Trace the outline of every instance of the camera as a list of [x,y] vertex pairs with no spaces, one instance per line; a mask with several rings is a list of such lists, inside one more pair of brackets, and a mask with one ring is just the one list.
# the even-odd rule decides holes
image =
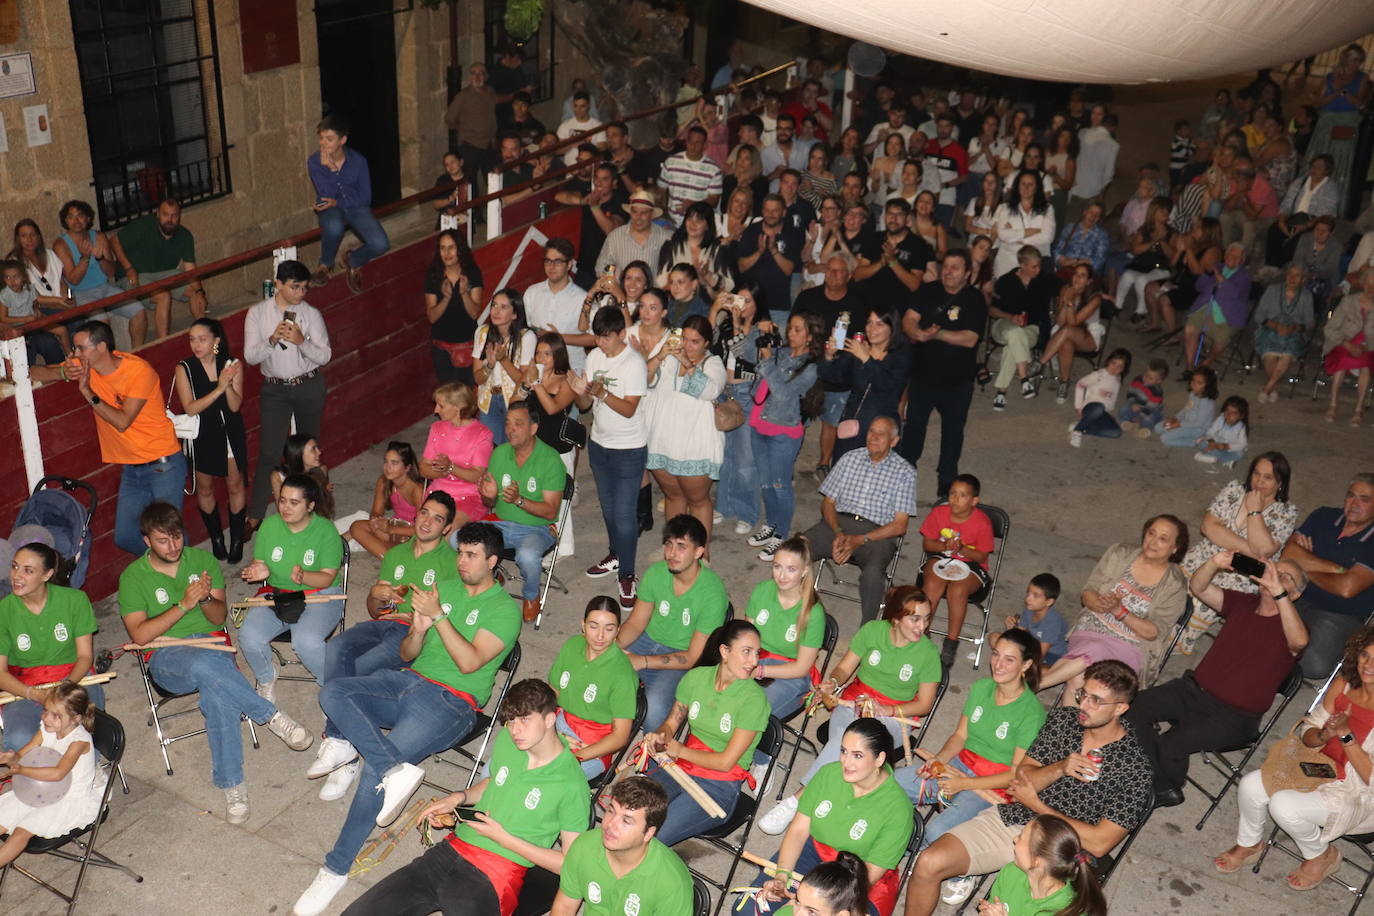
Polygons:
[[757,338],[756,345],[759,348],[764,348],[775,349],[781,346],[782,342],[782,338],[780,333],[775,330],[774,331],[760,332]]

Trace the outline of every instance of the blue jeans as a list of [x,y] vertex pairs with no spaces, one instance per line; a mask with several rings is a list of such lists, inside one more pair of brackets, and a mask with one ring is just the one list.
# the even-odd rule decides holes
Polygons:
[[493,434],[493,447],[503,444],[507,441],[504,425],[507,411],[504,396],[501,392],[494,392],[491,397],[488,409],[484,411],[479,411],[478,419]]
[[546,525],[535,526],[504,520],[490,522],[501,532],[505,547],[515,551],[516,563],[522,579],[521,595],[524,600],[536,600],[539,596],[542,570],[541,563],[542,557],[554,544],[555,538]]
[[1169,430],[1164,429],[1161,423],[1153,429],[1163,446],[1192,448],[1198,438],[1205,434],[1206,427],[1186,427],[1182,426]]
[[365,676],[379,670],[390,669],[398,670],[406,664],[399,655],[400,645],[411,630],[405,623],[389,620],[365,620],[325,642],[325,661],[319,679],[322,684],[346,677]]
[[647,447],[628,449],[609,449],[592,440],[588,446],[588,454],[608,535],[609,551],[619,560],[619,577],[634,577],[638,536],[637,503],[647,457]]
[[119,548],[140,557],[146,550],[139,524],[139,516],[150,503],[161,501],[180,509],[185,499],[183,489],[187,474],[185,455],[179,450],[170,455],[163,461],[123,466],[116,505],[115,542]]
[[804,439],[780,435],[772,436],[762,434],[751,428],[751,443],[759,475],[766,520],[775,530],[778,536],[785,539],[790,534],[795,506],[795,494],[793,484],[794,467]]
[[[0,707],[0,724],[4,725],[0,733],[0,751],[16,751],[24,747],[40,728],[43,711],[43,706],[35,701],[20,699]],[[100,708],[104,708],[104,693],[101,685],[90,685],[85,688],[93,703]]]
[[1149,407],[1142,407],[1128,402],[1118,413],[1118,421],[1123,422],[1134,422],[1145,429],[1152,429],[1163,420],[1163,408]]
[[[844,731],[857,717],[852,708],[840,705],[835,708],[829,721],[829,739],[821,749],[814,762],[800,781],[799,788],[807,785],[820,769],[824,765],[838,761],[841,753],[841,742]],[[878,721],[887,728],[892,737],[894,745],[900,750],[903,734],[901,725],[889,717],[878,717]]]
[[657,838],[667,846],[672,846],[681,841],[698,835],[709,828],[724,823],[733,811],[739,799],[744,781],[697,779],[697,783],[725,812],[726,818],[715,818],[706,813],[693,798],[687,795],[679,784],[659,768],[655,767],[647,775],[665,789],[669,803],[665,824],[658,830]]
[[345,678],[328,683],[320,689],[319,702],[331,725],[358,750],[364,765],[338,839],[325,858],[325,867],[336,875],[346,875],[363,844],[375,827],[384,796],[377,789],[387,771],[402,763],[418,764],[431,755],[452,746],[470,734],[475,723],[475,711],[467,702],[442,687],[408,671],[381,670],[365,677]]
[[[808,837],[799,853],[792,870],[801,875],[808,874],[823,861],[817,852],[813,839]],[[745,898],[734,912],[742,916],[763,916],[754,898]],[[750,886],[761,887],[768,879],[761,870]],[[878,910],[871,901],[867,902],[867,916],[879,916]]]
[[[580,762],[581,768],[589,780],[602,774],[606,769],[599,757]],[[564,713],[560,708],[557,714],[555,726],[558,733],[573,738],[578,737],[566,720]]]
[[[685,670],[647,669],[636,672],[645,689],[647,704],[643,729],[647,732],[657,729],[666,719],[673,705],[678,684],[685,674]],[[663,655],[681,650],[659,643],[642,633],[624,651],[642,655]]]
[[[306,669],[318,679],[323,678],[326,667],[325,641],[338,625],[344,614],[344,599],[334,601],[307,605],[298,622],[289,625],[282,622],[270,607],[256,607],[249,610],[239,631],[240,649],[259,684],[275,681],[276,673],[270,645],[273,637],[290,630],[292,646]],[[332,586],[322,590],[317,594],[340,595],[343,589],[339,586]]]
[[352,228],[363,244],[349,254],[350,263],[353,268],[359,268],[389,250],[390,244],[387,234],[374,215],[369,207],[335,207],[317,213],[321,231],[321,264],[333,267],[346,228]]
[[217,788],[227,789],[244,783],[243,754],[240,719],[243,714],[259,723],[266,723],[276,712],[276,706],[257,694],[237,667],[235,659],[227,653],[189,648],[172,647],[158,650],[153,653],[149,666],[151,676],[163,689],[176,694],[198,693],[198,705],[204,716],[212,763],[212,781]]
[[752,431],[747,424],[725,433],[724,456],[716,492],[716,508],[724,516],[746,522],[752,526],[758,524],[760,490],[757,467],[755,463],[752,442]]
[[[1215,456],[1219,464],[1228,466],[1237,463],[1243,456],[1245,452],[1232,449],[1215,451],[1209,453]],[[1205,450],[1203,446],[1197,446],[1197,451],[1202,452]]]
[[[992,807],[992,803],[982,798],[974,791],[961,791],[954,796],[951,804],[931,818],[926,827],[921,848],[925,848],[953,828],[971,819],[986,808]],[[917,785],[919,766],[900,767],[896,772],[898,782],[915,804],[919,796],[919,789]],[[975,776],[973,772],[956,757],[946,766],[966,776]]]
[[1104,405],[1099,402],[1090,402],[1084,406],[1081,416],[1075,427],[1076,431],[1089,435],[1107,438],[1120,438],[1122,434],[1121,428]]

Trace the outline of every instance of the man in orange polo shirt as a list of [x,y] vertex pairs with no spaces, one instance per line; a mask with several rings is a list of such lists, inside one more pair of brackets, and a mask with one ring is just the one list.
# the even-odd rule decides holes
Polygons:
[[146,550],[138,520],[144,508],[157,500],[181,507],[187,466],[170,420],[166,417],[160,381],[154,368],[140,357],[115,350],[110,325],[95,320],[82,326],[73,336],[73,345],[82,367],[75,375],[82,395],[93,408],[103,462],[124,466],[116,506],[115,543],[122,549],[140,557]]

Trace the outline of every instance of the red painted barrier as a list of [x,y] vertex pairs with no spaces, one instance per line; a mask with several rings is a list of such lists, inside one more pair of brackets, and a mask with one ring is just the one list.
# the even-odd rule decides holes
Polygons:
[[[428,347],[429,328],[423,305],[424,276],[434,254],[432,237],[379,257],[368,265],[365,292],[354,296],[340,277],[309,295],[308,301],[323,312],[334,356],[325,370],[329,391],[321,435],[333,464],[347,460],[430,413],[435,382]],[[54,383],[34,391],[46,473],[82,479],[95,486],[102,500],[92,524],[94,539],[85,591],[95,599],[112,593],[131,557],[112,543],[120,469],[101,463],[92,412],[73,384]],[[474,251],[488,294],[494,293],[514,261],[515,267],[505,284],[522,289],[543,279],[542,248],[525,242],[531,229],[579,242],[580,216],[576,210],[563,210],[532,226],[523,226]],[[6,443],[0,450],[0,530],[7,532],[28,494],[14,398],[0,402],[0,435]],[[190,354],[183,336],[177,335],[138,351],[157,369],[166,387],[176,363]],[[257,403],[262,374],[254,367],[246,374],[243,414],[248,424],[249,455],[256,455],[259,428]],[[236,353],[241,352],[246,308],[220,318]],[[205,537],[192,497],[184,507],[190,540]]]

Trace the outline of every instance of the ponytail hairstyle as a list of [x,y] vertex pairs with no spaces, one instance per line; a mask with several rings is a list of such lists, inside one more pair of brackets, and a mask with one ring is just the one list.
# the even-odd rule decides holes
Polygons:
[[1039,688],[1041,673],[1042,648],[1039,640],[1033,635],[1024,629],[1018,627],[1005,630],[999,638],[999,642],[1005,640],[1016,644],[1020,651],[1023,664],[1028,661],[1032,663],[1023,676],[1024,681],[1032,693],[1037,692]]
[[885,765],[891,765],[895,758],[895,747],[891,733],[883,723],[876,718],[870,717],[862,717],[854,720],[845,730],[844,735],[854,734],[862,740],[869,753],[876,757],[883,754]]
[[802,879],[802,883],[819,893],[833,911],[846,911],[852,916],[860,916],[867,913],[869,884],[866,865],[859,857],[849,851],[841,851],[836,859],[816,866]]
[[1053,916],[1106,916],[1107,906],[1103,893],[1093,868],[1093,857],[1082,847],[1075,829],[1066,821],[1057,815],[1040,815],[1032,820],[1025,829],[1035,829],[1036,833],[1029,847],[1031,856],[1043,860],[1048,875],[1053,879],[1064,882],[1072,888],[1074,896],[1070,904],[1057,912]]
[[802,636],[805,632],[811,611],[818,603],[812,564],[812,555],[809,540],[805,535],[796,534],[783,541],[774,552],[786,552],[795,554],[801,558],[804,571],[800,582],[801,592],[800,610],[797,620],[797,643],[800,648]]
[[726,622],[711,633],[694,667],[714,667],[722,663],[721,650],[725,647],[733,645],[740,636],[751,633],[759,637],[759,632],[753,623],[743,618],[736,618]]
[[85,687],[70,681],[64,681],[53,687],[47,701],[60,706],[88,731],[93,731],[96,705],[91,700]]

